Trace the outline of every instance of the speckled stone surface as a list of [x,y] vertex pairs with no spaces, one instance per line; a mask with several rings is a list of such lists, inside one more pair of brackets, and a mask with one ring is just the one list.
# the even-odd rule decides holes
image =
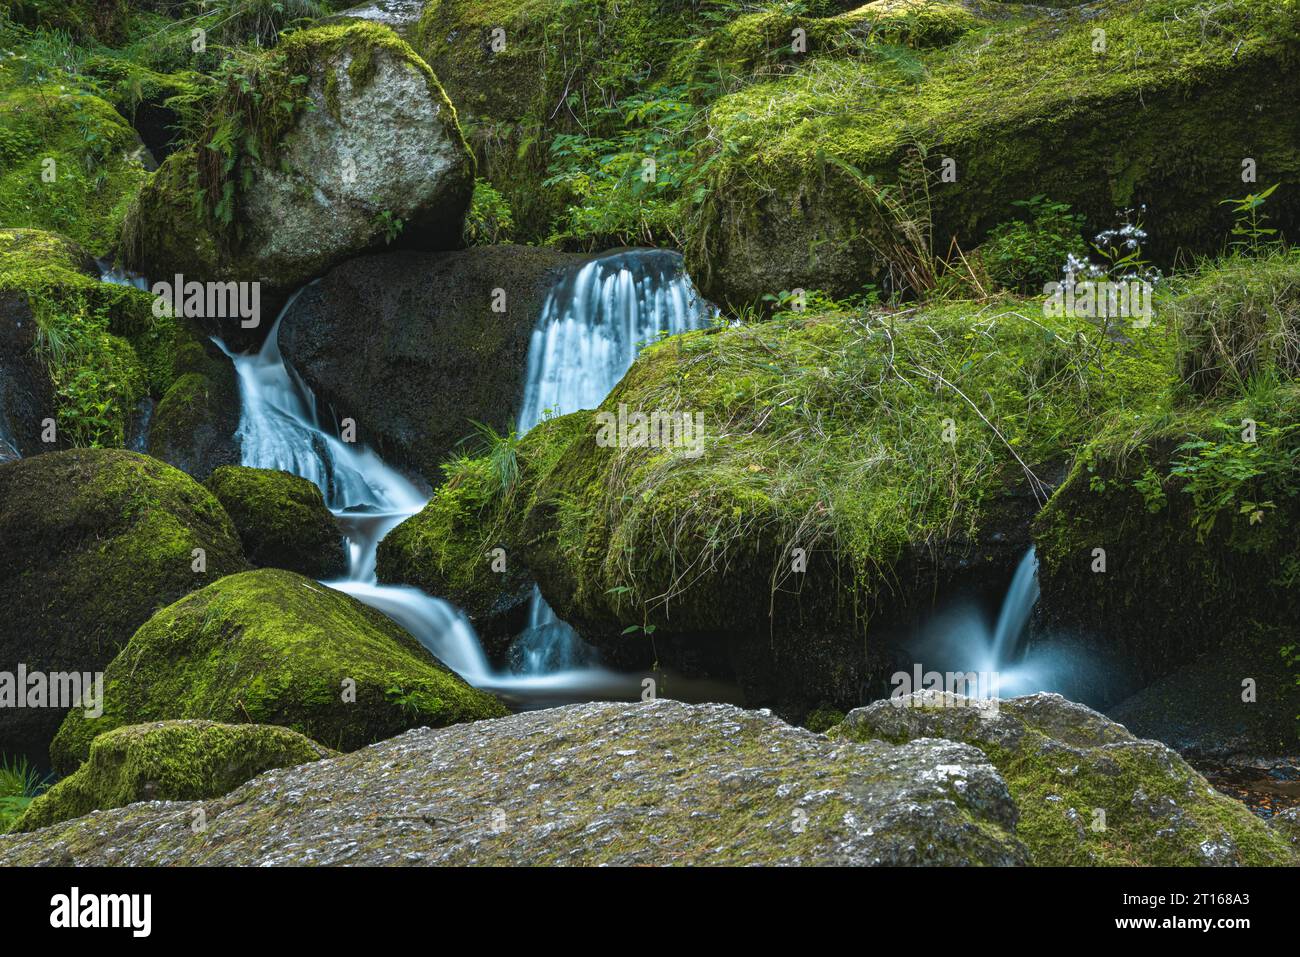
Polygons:
[[438,729],[419,729],[339,758],[268,772],[222,798],[205,802],[147,803],[95,814],[29,834],[0,837],[0,864],[418,865],[423,864],[965,864],[1008,865],[1026,862],[1026,849],[1013,835],[1017,812],[1003,780],[977,748],[948,741],[924,738],[901,745],[839,742],[786,724],[767,712],[661,701],[575,705]]

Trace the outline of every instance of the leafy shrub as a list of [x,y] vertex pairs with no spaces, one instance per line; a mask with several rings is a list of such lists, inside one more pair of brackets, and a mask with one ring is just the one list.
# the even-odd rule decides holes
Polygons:
[[1013,204],[1023,208],[1030,219],[1009,221],[994,228],[980,249],[980,257],[990,278],[1006,289],[1028,294],[1041,292],[1045,284],[1059,279],[1062,266],[1072,257],[1083,258],[1088,250],[1082,239],[1082,217],[1071,213],[1067,204],[1053,202],[1041,194]]
[[513,214],[508,200],[487,180],[479,178],[475,182],[471,205],[465,221],[463,236],[466,245],[488,245],[511,242],[514,229]]

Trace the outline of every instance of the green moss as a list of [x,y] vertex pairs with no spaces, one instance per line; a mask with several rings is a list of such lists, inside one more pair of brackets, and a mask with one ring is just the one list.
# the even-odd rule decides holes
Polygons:
[[[1042,588],[1042,610],[1058,627],[1083,630],[1147,680],[1164,675],[1204,653],[1254,639],[1255,628],[1289,630],[1300,609],[1293,597],[1300,570],[1293,554],[1292,531],[1300,517],[1300,484],[1295,477],[1300,454],[1300,391],[1288,353],[1298,266],[1294,253],[1268,250],[1260,256],[1235,256],[1208,264],[1176,282],[1179,294],[1168,298],[1161,312],[1180,334],[1177,365],[1188,380],[1175,379],[1157,403],[1143,414],[1115,418],[1077,455],[1069,475],[1035,522]],[[1104,553],[1105,572],[1093,570]]]
[[182,718],[274,724],[294,729],[339,750],[352,750],[411,727],[443,725],[505,714],[498,700],[469,686],[448,670],[388,618],[348,596],[285,570],[265,569],[227,577],[154,615],[134,636],[105,672],[104,715],[88,720],[80,710],[69,713],[50,750],[55,769],[69,771],[87,757],[92,739],[115,727],[149,721]]
[[154,317],[152,296],[133,287],[101,282],[88,252],[63,237],[39,230],[0,230],[0,294],[23,300],[33,320],[29,346],[42,365],[50,382],[62,442],[78,446],[123,447],[138,401],[147,395],[161,396],[174,382],[176,349],[193,340],[193,330],[169,317]]
[[1234,255],[1194,274],[1175,307],[1181,341],[1179,375],[1197,395],[1233,395],[1249,390],[1252,380],[1274,376],[1293,379],[1300,375],[1300,252],[1278,248],[1254,255]]
[[[756,325],[685,334],[648,347],[600,409],[703,414],[702,455],[683,448],[609,448],[597,443],[599,427],[589,412],[566,416],[526,436],[519,451],[521,480],[513,496],[494,501],[485,463],[462,464],[420,514],[394,531],[381,549],[409,579],[452,597],[491,586],[477,553],[496,543],[523,560],[559,611],[607,630],[648,623],[662,631],[748,632],[783,620],[798,634],[800,621],[863,623],[885,602],[895,604],[893,569],[919,544],[931,553],[966,549],[1007,488],[1029,485],[1025,469],[1045,470],[1096,432],[1102,420],[1137,416],[1158,401],[1172,379],[1172,348],[1159,326],[1133,331],[1130,345],[1108,342],[1084,319],[1041,317],[1041,303],[936,306],[914,315],[866,314],[824,303]],[[805,550],[808,587],[791,571],[794,548]],[[955,442],[943,441],[949,423]]]
[[[969,250],[989,228],[1006,218],[1024,183],[1071,206],[1096,227],[1110,225],[1115,210],[1148,201],[1157,230],[1148,253],[1169,260],[1178,246],[1204,248],[1226,234],[1230,215],[1217,201],[1239,192],[1242,148],[1282,182],[1300,181],[1289,86],[1280,81],[1296,53],[1296,11],[1253,0],[1236,0],[1222,8],[1212,30],[1200,29],[1190,0],[1116,1],[1025,23],[1010,21],[910,59],[879,46],[860,59],[813,58],[788,76],[745,87],[715,102],[709,117],[710,182],[688,243],[688,267],[707,295],[741,306],[784,288],[820,288],[838,295],[854,292],[899,258],[900,223],[879,190],[904,191],[909,212],[935,223],[934,248],[944,254],[953,236]],[[902,180],[903,161],[918,145],[931,181],[928,191]],[[939,181],[939,162],[946,157],[956,161],[956,182]],[[1288,198],[1281,226],[1293,226],[1297,215]],[[1096,49],[1098,29],[1104,30],[1105,50]],[[1187,165],[1187,156],[1197,156],[1194,176]]]
[[[604,136],[617,126],[611,104],[643,90],[664,73],[678,42],[690,34],[700,15],[692,6],[665,0],[496,0],[487,4],[469,0],[437,0],[426,5],[415,42],[457,106],[481,173],[511,205],[519,241],[540,241],[552,233],[552,222],[572,199],[566,189],[545,184],[552,142],[557,134],[581,131],[585,135]],[[494,39],[504,39],[504,48],[494,50]]]
[[316,578],[340,577],[346,569],[343,537],[333,517],[327,509],[320,489],[307,479],[282,471],[223,465],[216,469],[206,483],[231,517],[239,533],[249,560],[258,565],[288,568]]
[[16,831],[34,830],[100,810],[120,807],[140,801],[182,801],[208,799],[225,794],[264,771],[332,757],[336,753],[286,728],[261,725],[231,725],[202,721],[171,721],[123,727],[108,732],[93,740],[87,762],[34,801],[12,828]]
[[[456,596],[455,603],[477,619],[487,614],[500,597],[504,586],[516,582],[518,558],[512,553],[519,527],[510,528],[527,510],[527,504],[540,479],[548,474],[567,445],[587,429],[587,416],[580,414],[551,419],[537,426],[520,443],[516,453],[519,483],[506,495],[488,458],[456,458],[444,466],[444,483],[420,515],[397,526],[380,543],[376,562],[382,580],[413,583],[432,594]],[[505,577],[493,568],[496,548],[508,548]]]
[[133,130],[106,101],[60,84],[8,85],[7,74],[0,73],[0,222],[6,227],[28,227],[59,231],[87,248],[93,255],[104,256],[112,248],[127,205],[147,175],[140,161],[140,144]]
[[[0,626],[0,658],[45,671],[100,671],[155,610],[224,575],[247,568],[234,528],[215,498],[185,474],[151,458],[124,451],[86,449],[38,455],[0,466],[0,538],[5,544],[6,559],[0,572],[0,599],[9,610]],[[41,757],[60,718],[58,710],[46,709],[40,713],[9,718],[0,736],[0,750]],[[203,549],[202,570],[197,570],[195,549]]]

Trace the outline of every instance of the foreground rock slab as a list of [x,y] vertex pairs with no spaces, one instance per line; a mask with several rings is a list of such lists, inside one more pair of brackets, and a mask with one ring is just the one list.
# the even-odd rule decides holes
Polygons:
[[[336,759],[266,773],[217,801],[135,804],[27,834],[0,837],[0,864],[414,865],[421,864],[795,864],[812,865],[1021,864],[1027,852],[1013,834],[1017,815],[1005,783],[977,749],[947,741],[927,740],[901,745],[838,742],[786,724],[766,712],[659,701],[576,705],[435,730],[420,729]],[[190,827],[201,805],[209,827],[196,835]]]
[[1247,809],[1245,805],[1216,791],[1176,753],[1159,742],[1135,738],[1125,727],[1059,695],[1042,693],[999,701],[996,709],[974,707],[972,700],[951,694],[921,691],[904,698],[880,701],[852,712],[830,735],[841,740],[881,739],[896,742],[942,738],[967,742],[981,749],[1004,776],[1022,813],[1018,834],[1030,848],[1035,865],[1278,865],[1291,861],[1287,841]]

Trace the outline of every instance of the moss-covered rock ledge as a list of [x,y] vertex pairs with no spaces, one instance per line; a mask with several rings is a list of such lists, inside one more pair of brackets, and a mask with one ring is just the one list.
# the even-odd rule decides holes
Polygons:
[[266,770],[291,766],[333,756],[337,754],[292,730],[266,725],[226,725],[208,721],[193,720],[160,722],[114,729],[93,740],[88,761],[35,800],[12,827],[13,832],[30,831],[92,813],[143,801],[183,801],[219,797]]
[[473,163],[451,105],[429,67],[389,29],[369,23],[351,23],[295,32],[269,52],[246,56],[244,72],[210,97],[207,119],[196,142],[170,156],[146,184],[128,214],[123,233],[123,256],[129,266],[149,276],[185,275],[187,279],[261,281],[264,334],[287,295],[347,257],[395,243],[429,249],[456,248],[473,187]]
[[[790,74],[752,83],[712,103],[704,148],[712,163],[702,203],[690,218],[687,266],[702,291],[719,304],[750,305],[782,290],[811,287],[846,296],[906,264],[915,247],[905,237],[905,221],[933,223],[933,251],[945,255],[954,237],[968,251],[1009,212],[1027,184],[1082,213],[1095,230],[1112,224],[1115,210],[1146,204],[1153,235],[1146,253],[1171,261],[1176,250],[1214,251],[1232,216],[1219,200],[1244,194],[1241,175],[1247,157],[1256,163],[1260,183],[1280,183],[1274,223],[1289,231],[1300,222],[1300,119],[1291,105],[1298,95],[1292,66],[1300,49],[1300,8],[1261,0],[1228,0],[1207,20],[1196,0],[1110,0],[975,30],[950,45],[903,58],[888,44],[867,44],[860,56],[837,58],[811,47]],[[778,41],[789,47],[789,30]]]
[[[1036,484],[1106,420],[1134,416],[1158,401],[1173,372],[1168,338],[1155,324],[1114,343],[1083,319],[1044,317],[1040,302],[1004,302],[874,314],[822,303],[760,324],[689,333],[648,347],[600,410],[690,415],[702,428],[697,443],[616,447],[590,412],[540,424],[517,445],[449,464],[445,482],[422,512],[391,532],[378,551],[381,578],[413,583],[473,608],[502,586],[491,550],[505,548],[509,567],[529,569],[559,614],[612,651],[634,648],[670,661],[698,656],[730,662],[755,704],[820,696],[849,705],[861,702],[862,682],[883,665],[876,636],[892,620],[924,613],[935,594],[954,579],[1002,588],[1029,542],[1028,521],[1048,491]],[[517,463],[517,482],[503,466]]]
[[71,711],[50,748],[54,769],[67,774],[88,757],[95,737],[116,727],[159,720],[200,718],[232,723],[273,724],[294,729],[329,747],[348,751],[419,725],[442,725],[501,715],[506,711],[493,696],[473,689],[438,661],[390,619],[346,595],[286,570],[264,569],[227,577],[164,609],[142,626],[108,667],[104,680],[104,714],[96,719]]
[[[1300,362],[1294,345],[1300,335],[1300,255],[1276,250],[1230,257],[1183,278],[1165,313],[1178,329],[1178,388],[1147,415],[1112,420],[1078,455],[1068,477],[1035,523],[1042,591],[1040,614],[1046,630],[1080,635],[1114,657],[1147,683],[1212,652],[1240,663],[1242,654],[1267,657],[1258,671],[1275,674],[1282,646],[1292,643],[1300,610],[1300,557],[1295,550],[1295,530],[1300,523]],[[1247,705],[1284,719],[1289,703],[1272,694]],[[1240,695],[1242,679],[1261,675],[1251,668],[1235,676]]]

